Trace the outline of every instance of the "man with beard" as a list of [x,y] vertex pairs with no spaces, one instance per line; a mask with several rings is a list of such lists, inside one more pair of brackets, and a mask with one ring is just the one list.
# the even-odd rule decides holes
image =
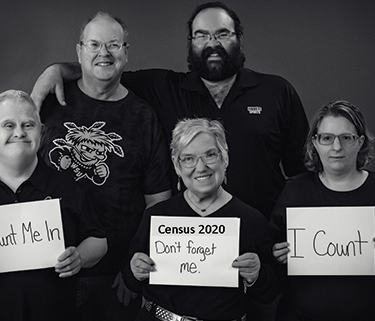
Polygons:
[[[184,73],[168,70],[154,69],[123,73],[121,83],[140,97],[148,101],[156,111],[170,142],[171,133],[178,119],[195,116],[221,120],[225,126],[231,157],[231,164],[228,169],[226,189],[250,205],[260,210],[268,219],[274,204],[285,183],[285,177],[280,167],[280,162],[286,176],[292,176],[304,171],[302,156],[303,145],[308,128],[308,123],[300,100],[294,88],[284,79],[277,76],[258,73],[243,67],[245,59],[242,49],[243,35],[243,28],[237,14],[220,1],[198,5],[188,22],[189,34],[189,49],[188,60],[190,72]],[[49,92],[55,92],[60,103],[64,104],[62,77],[71,80],[80,77],[80,67],[73,63],[52,65],[40,76],[34,87],[32,95],[38,106]],[[176,184],[177,178],[173,177]]]
[[[142,70],[133,72],[124,72],[120,81],[123,85],[148,102],[156,111],[169,142],[172,130],[179,119],[195,117],[204,117],[220,120],[225,126],[231,161],[226,177],[226,190],[261,211],[268,220],[273,207],[285,183],[284,173],[289,177],[305,171],[302,158],[305,138],[308,131],[308,122],[300,99],[291,84],[281,77],[263,74],[244,68],[245,57],[242,50],[243,28],[237,14],[221,2],[210,2],[197,7],[188,22],[189,34],[188,39],[189,49],[188,60],[190,72],[185,73],[159,69]],[[55,93],[60,104],[64,105],[63,80],[74,80],[81,76],[80,66],[73,63],[53,64],[46,69],[35,84],[32,96],[39,107],[48,93]],[[255,316],[255,311],[251,309],[251,316],[259,320],[272,319],[272,314],[265,308],[266,313],[259,312],[263,316]],[[178,177],[172,176],[173,184],[178,190],[181,183]]]
[[[189,49],[188,60],[190,72],[185,73],[159,69],[142,70],[133,72],[123,72],[121,83],[140,97],[148,101],[156,111],[170,142],[171,133],[178,119],[197,116],[221,120],[226,130],[231,159],[227,174],[227,190],[250,205],[260,210],[268,220],[274,204],[285,183],[285,178],[280,163],[286,176],[293,176],[304,171],[302,156],[303,147],[308,128],[308,123],[300,99],[291,84],[281,77],[263,74],[244,68],[245,57],[242,50],[243,28],[237,14],[221,2],[210,2],[198,6],[188,21],[189,35]],[[35,84],[32,95],[39,107],[46,94],[55,92],[60,103],[64,106],[63,84],[62,79],[71,80],[80,77],[80,67],[73,63],[52,65],[46,69]],[[174,177],[175,184],[179,178]]]

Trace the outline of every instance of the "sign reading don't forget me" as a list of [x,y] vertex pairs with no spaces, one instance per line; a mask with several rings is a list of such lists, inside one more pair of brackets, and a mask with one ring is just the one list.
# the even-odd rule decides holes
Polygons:
[[155,262],[156,271],[150,273],[150,284],[189,285],[208,286],[238,287],[238,269],[232,268],[231,264],[239,256],[239,236],[240,218],[181,217],[151,216],[150,243],[150,256]]

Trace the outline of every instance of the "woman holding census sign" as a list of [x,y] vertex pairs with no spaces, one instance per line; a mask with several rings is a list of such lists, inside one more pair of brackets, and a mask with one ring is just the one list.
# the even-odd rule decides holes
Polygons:
[[[183,182],[187,189],[169,200],[160,203],[146,210],[143,219],[130,247],[129,257],[126,268],[125,279],[128,286],[135,291],[143,291],[146,302],[137,320],[179,320],[179,317],[188,316],[202,320],[245,320],[247,309],[252,299],[270,303],[274,298],[274,279],[272,271],[267,263],[269,249],[273,245],[268,223],[260,212],[244,203],[223,189],[222,185],[226,178],[226,171],[229,163],[228,150],[223,126],[217,121],[199,118],[182,120],[175,127],[171,144],[172,158],[176,172]],[[228,267],[217,266],[209,273],[214,274],[220,269],[233,269],[235,275],[239,275],[238,282],[232,287],[210,285],[150,284],[149,276],[158,272],[158,257],[149,257],[150,249],[150,234],[151,216],[161,216],[181,218],[197,218],[203,222],[207,218],[240,218],[239,239],[239,256],[231,249]],[[218,250],[213,244],[212,247],[201,250],[196,258],[198,262],[211,260]],[[170,228],[170,233],[184,233],[193,237],[199,232],[193,228],[182,228],[174,230]],[[190,250],[199,242],[193,238],[187,246],[180,244],[182,248]],[[164,227],[160,232],[167,232],[168,228]],[[170,261],[172,265],[174,256],[170,255]],[[252,317],[247,315],[248,321]]]
[[[313,118],[310,131],[306,143],[305,164],[310,172],[290,178],[281,194],[271,217],[271,223],[277,235],[278,243],[273,246],[273,254],[283,270],[282,277],[284,282],[283,295],[278,308],[278,320],[374,320],[374,303],[373,292],[375,288],[375,276],[291,276],[286,277],[286,268],[287,256],[291,249],[286,241],[286,207],[358,207],[375,205],[375,174],[364,169],[371,161],[373,156],[371,143],[373,139],[366,126],[365,120],[360,110],[348,102],[344,101],[337,101],[322,107]],[[334,255],[331,244],[330,257]],[[336,240],[329,240],[334,245]]]

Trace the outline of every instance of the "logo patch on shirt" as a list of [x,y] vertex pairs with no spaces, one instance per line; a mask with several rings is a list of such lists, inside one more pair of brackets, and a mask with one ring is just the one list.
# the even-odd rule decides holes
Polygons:
[[251,114],[261,114],[262,110],[262,107],[258,106],[248,106],[247,109],[250,115]]
[[106,164],[107,154],[112,152],[120,157],[124,157],[124,153],[122,147],[113,142],[122,140],[121,136],[113,132],[109,133],[104,132],[101,128],[105,126],[106,122],[98,121],[89,127],[83,126],[79,127],[74,122],[65,122],[64,125],[67,129],[67,133],[64,138],[58,138],[52,141],[57,146],[50,150],[49,155],[50,162],[55,165],[59,171],[66,171],[68,170],[72,172],[76,181],[83,178],[89,179],[96,185],[103,185],[106,181],[110,174],[109,166]]

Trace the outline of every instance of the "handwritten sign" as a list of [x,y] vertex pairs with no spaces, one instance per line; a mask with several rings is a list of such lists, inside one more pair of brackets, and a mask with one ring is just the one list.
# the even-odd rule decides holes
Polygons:
[[0,272],[4,272],[35,269],[53,267],[57,262],[57,258],[65,249],[59,201],[59,199],[42,201],[28,202],[0,206]]
[[375,235],[375,207],[320,207],[318,208],[287,208],[287,240],[290,245],[290,251],[288,255],[288,275],[375,275],[375,254],[373,238]]
[[237,218],[208,218],[202,217],[198,218],[182,217],[152,216],[151,219],[150,242],[150,257],[156,262],[156,272],[150,273],[150,284],[210,286],[238,287],[238,270],[231,267],[232,262],[239,256],[239,234],[240,220]]

